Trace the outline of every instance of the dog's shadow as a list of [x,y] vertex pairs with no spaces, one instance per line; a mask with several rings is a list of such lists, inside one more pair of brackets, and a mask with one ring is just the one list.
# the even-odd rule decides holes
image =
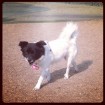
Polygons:
[[[92,60],[86,60],[88,61],[83,61],[81,64],[77,65],[78,68],[78,72],[77,73],[74,69],[74,67],[71,67],[70,70],[69,75],[70,73],[70,77],[76,74],[84,71],[88,69],[89,67],[93,62]],[[64,78],[64,75],[66,71],[66,68],[62,68],[64,69],[57,70],[51,73],[51,78],[50,82],[48,82],[50,83],[54,82],[59,79]],[[42,87],[48,84],[48,83],[46,83],[45,84],[44,83]]]

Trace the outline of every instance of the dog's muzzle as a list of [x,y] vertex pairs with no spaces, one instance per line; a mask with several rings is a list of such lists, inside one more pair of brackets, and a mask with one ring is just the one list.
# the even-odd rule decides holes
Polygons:
[[38,70],[39,68],[38,64],[32,64],[32,69]]

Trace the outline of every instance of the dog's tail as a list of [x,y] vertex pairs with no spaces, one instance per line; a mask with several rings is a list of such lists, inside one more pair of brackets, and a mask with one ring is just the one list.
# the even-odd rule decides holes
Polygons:
[[73,23],[74,22],[70,22],[68,23],[67,23],[60,35],[59,38],[66,39],[66,40],[75,39],[77,38],[78,31],[78,27],[77,24]]

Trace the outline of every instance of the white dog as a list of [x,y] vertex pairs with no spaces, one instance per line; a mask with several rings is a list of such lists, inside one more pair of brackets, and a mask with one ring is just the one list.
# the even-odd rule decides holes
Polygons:
[[29,43],[26,41],[21,41],[19,44],[20,47],[24,57],[25,57],[31,66],[36,69],[39,69],[40,66],[41,70],[41,74],[35,87],[33,88],[36,90],[40,89],[43,79],[45,79],[46,78],[49,82],[51,78],[50,76],[49,67],[52,63],[53,63],[60,60],[60,59],[65,58],[67,61],[67,66],[66,71],[64,75],[64,78],[67,79],[69,78],[69,72],[71,63],[74,67],[76,71],[78,70],[76,65],[75,58],[77,54],[77,51],[76,40],[78,32],[78,28],[76,24],[72,22],[68,23],[67,23],[60,35],[56,40],[50,41],[49,42],[45,41],[40,41],[36,43]]

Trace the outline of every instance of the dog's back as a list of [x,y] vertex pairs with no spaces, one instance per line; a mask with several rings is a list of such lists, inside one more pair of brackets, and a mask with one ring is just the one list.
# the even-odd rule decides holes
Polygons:
[[66,24],[68,25],[66,25],[58,38],[59,39],[54,40],[49,42],[50,47],[52,50],[54,57],[55,60],[59,60],[61,58],[66,56],[70,47],[74,47],[72,46],[76,44],[77,33],[79,32],[77,32],[78,28],[76,24],[72,22],[68,23]]

